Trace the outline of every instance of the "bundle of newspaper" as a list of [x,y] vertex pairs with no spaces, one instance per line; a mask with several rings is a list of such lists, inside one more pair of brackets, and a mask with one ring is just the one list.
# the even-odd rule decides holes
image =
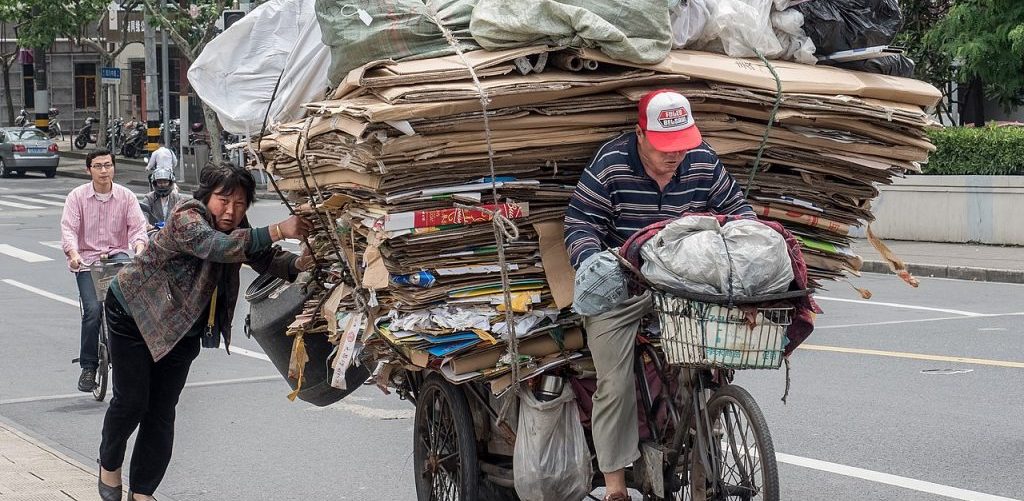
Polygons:
[[[664,62],[646,67],[612,60],[595,51],[555,51],[543,46],[497,52],[482,51],[418,61],[372,63],[351,72],[329,100],[306,104],[311,116],[260,140],[265,167],[295,200],[312,201],[323,230],[316,234],[316,251],[323,261],[348,271],[350,293],[364,295],[360,321],[370,338],[384,342],[410,364],[439,367],[453,381],[495,377],[513,361],[499,359],[510,329],[504,323],[505,300],[496,255],[499,230],[503,241],[517,336],[545,348],[526,353],[537,366],[545,355],[576,350],[570,312],[573,274],[562,240],[562,215],[579,176],[600,143],[636,127],[636,103],[649,89],[674,88],[691,98],[698,127],[742,186],[760,217],[781,221],[803,241],[812,278],[821,279],[857,272],[861,261],[849,249],[849,227],[871,221],[870,202],[878,193],[874,185],[919,168],[932,149],[924,131],[931,123],[924,109],[940,99],[937,89],[914,80],[790,63],[735,59],[708,53],[674,50]],[[479,91],[467,63],[487,95],[486,128]],[[502,226],[497,230],[491,220],[500,215]]]

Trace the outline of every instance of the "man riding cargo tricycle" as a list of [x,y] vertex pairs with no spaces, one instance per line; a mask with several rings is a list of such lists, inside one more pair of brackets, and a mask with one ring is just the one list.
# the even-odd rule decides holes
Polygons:
[[[572,309],[536,314],[514,304],[519,283],[504,276],[492,293],[506,317],[499,329],[468,328],[463,310],[439,308],[424,314],[396,309],[374,317],[343,314],[337,303],[356,295],[339,285],[320,304],[337,310],[335,364],[309,364],[295,393],[299,398],[323,406],[338,400],[369,379],[416,404],[413,452],[417,498],[423,500],[523,499],[527,500],[584,499],[602,485],[604,500],[629,500],[628,486],[649,499],[727,500],[779,500],[778,473],[769,428],[752,395],[732,382],[736,369],[777,369],[812,330],[814,306],[799,242],[778,223],[757,221],[737,185],[694,125],[688,100],[677,92],[659,89],[642,97],[637,128],[603,143],[587,167],[564,214],[564,248],[575,275]],[[260,278],[246,295],[253,305],[247,327],[284,375],[297,376],[292,352],[299,341],[282,335],[312,292]],[[310,360],[327,360],[335,350],[326,336],[300,340]],[[420,286],[434,278],[427,272],[393,283]],[[494,347],[463,357],[464,347],[489,344]]]

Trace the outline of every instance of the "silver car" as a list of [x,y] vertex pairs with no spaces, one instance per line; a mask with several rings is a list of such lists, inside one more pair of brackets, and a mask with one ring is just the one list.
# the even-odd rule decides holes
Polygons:
[[55,177],[59,160],[59,152],[57,143],[47,138],[45,133],[35,127],[6,127],[0,129],[0,177],[8,178],[15,173],[22,175],[28,171],[41,171],[49,178]]

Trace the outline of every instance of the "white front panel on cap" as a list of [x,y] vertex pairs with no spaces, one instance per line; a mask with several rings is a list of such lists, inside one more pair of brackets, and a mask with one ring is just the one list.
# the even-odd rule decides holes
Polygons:
[[684,130],[694,125],[690,111],[690,106],[688,100],[679,94],[669,93],[662,93],[652,98],[647,107],[647,130],[655,132],[667,132]]

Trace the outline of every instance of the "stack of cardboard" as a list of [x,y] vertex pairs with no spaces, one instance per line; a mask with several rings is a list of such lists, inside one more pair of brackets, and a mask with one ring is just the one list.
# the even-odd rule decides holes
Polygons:
[[[316,234],[316,253],[347,272],[348,287],[364,295],[366,342],[376,338],[416,365],[439,367],[452,381],[496,377],[512,361],[499,359],[509,332],[503,321],[504,296],[498,270],[494,214],[507,218],[505,257],[518,324],[515,329],[533,363],[543,365],[545,355],[579,349],[566,306],[571,303],[573,275],[562,240],[562,215],[580,174],[599,144],[635,127],[637,100],[650,89],[674,88],[691,98],[698,127],[740,184],[750,187],[749,199],[761,217],[781,221],[802,239],[813,278],[835,277],[859,269],[860,259],[848,250],[849,227],[871,219],[870,202],[877,194],[874,184],[916,169],[933,148],[923,132],[930,122],[922,107],[936,103],[938,90],[914,80],[780,62],[764,63],[698,52],[675,51],[659,65],[640,66],[617,62],[591,50],[551,52],[544,46],[498,52],[476,51],[465,55],[489,97],[486,132],[477,88],[459,56],[395,63],[373,63],[353,71],[328,101],[309,103],[310,118],[283,127],[259,143],[266,168],[293,197],[314,202],[321,230]],[[753,181],[749,174],[778,97],[782,99]]]

